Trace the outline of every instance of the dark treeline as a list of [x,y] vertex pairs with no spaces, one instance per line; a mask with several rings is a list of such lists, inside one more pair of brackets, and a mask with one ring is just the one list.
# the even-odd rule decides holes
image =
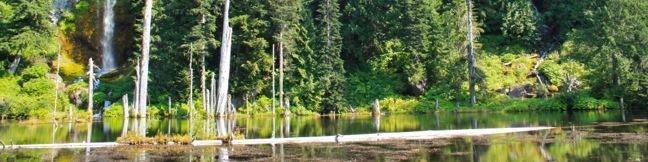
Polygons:
[[[465,0],[233,0],[230,9],[230,22],[233,32],[230,90],[237,106],[243,111],[267,111],[272,95],[272,65],[278,66],[280,43],[285,57],[284,97],[290,101],[292,111],[327,113],[333,111],[347,112],[359,108],[367,108],[377,98],[390,111],[426,111],[470,106],[468,59],[468,14],[472,14],[472,32],[475,45],[477,105],[471,107],[508,110],[535,109],[593,109],[625,107],[643,108],[648,97],[648,13],[648,1],[640,0],[537,0],[475,0],[468,11]],[[2,77],[0,81],[0,113],[11,116],[37,115],[36,110],[48,112],[54,98],[54,78],[63,79],[61,103],[80,106],[84,102],[83,83],[75,79],[84,76],[87,59],[101,60],[100,40],[102,2],[91,0],[71,1],[54,26],[52,22],[52,0],[9,0],[0,2],[0,61]],[[184,103],[189,97],[189,55],[193,53],[195,99],[200,100],[201,67],[205,67],[208,78],[218,73],[223,0],[155,0],[153,10],[149,97],[152,105],[165,105],[169,98]],[[115,5],[115,47],[120,69],[104,77],[95,98],[99,106],[105,98],[119,104],[122,94],[133,93],[132,69],[139,56],[143,0],[123,0]],[[61,77],[47,74],[55,74],[58,43],[62,45]],[[38,100],[40,105],[30,105],[22,102]],[[276,56],[273,61],[273,45]]]

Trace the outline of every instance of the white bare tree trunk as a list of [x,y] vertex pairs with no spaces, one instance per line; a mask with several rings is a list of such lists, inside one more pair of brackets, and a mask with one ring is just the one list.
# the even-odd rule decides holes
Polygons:
[[209,97],[210,116],[214,116],[216,112],[217,94],[216,93],[216,83],[215,74],[212,73],[210,83],[211,83],[209,93],[210,91]]
[[147,110],[147,100],[148,90],[147,92],[148,84],[149,62],[150,42],[151,22],[153,1],[151,0],[145,0],[144,13],[144,20],[142,42],[142,50],[141,77],[139,81],[140,83],[140,91],[138,95],[139,103],[138,101],[141,117],[145,118],[147,115],[146,108]]
[[55,116],[57,111],[58,105],[58,100],[59,82],[58,78],[60,73],[60,67],[61,49],[61,45],[59,42],[59,45],[56,63],[55,88],[55,96],[53,116],[54,122],[56,122],[56,120]]
[[92,120],[93,110],[93,98],[94,80],[94,64],[92,58],[89,59],[88,68],[89,69],[88,76],[89,76],[88,80],[88,103],[87,110],[90,114],[91,116],[90,120]]
[[229,6],[230,0],[225,0],[225,6],[223,24],[223,31],[221,49],[220,63],[219,74],[217,106],[219,116],[223,116],[227,108],[228,82],[229,78],[230,62],[230,50],[232,33],[232,29],[229,25],[229,17],[228,19]]
[[477,103],[476,99],[475,84],[475,77],[474,56],[473,39],[472,18],[472,11],[471,0],[465,0],[466,4],[467,22],[467,33],[469,44],[469,52],[468,56],[469,70],[469,85],[470,97],[470,101],[473,105]]
[[193,53],[190,49],[189,68],[190,81],[189,88],[189,107],[190,111],[189,117],[192,118],[193,116],[193,112],[195,108],[193,98],[193,69],[192,65],[193,61]]
[[[276,94],[275,87],[275,53],[275,46],[273,43],[272,48],[272,82],[272,114],[275,115],[275,98]],[[272,130],[274,131],[274,129]],[[273,133],[274,136],[274,132]]]
[[[289,116],[290,114],[290,110],[288,106],[285,106],[284,104],[288,102],[284,101],[284,59],[283,48],[283,44],[281,41],[279,44],[279,101],[280,105],[283,105],[282,107],[284,108],[284,114],[285,116]],[[282,40],[283,34],[284,33],[280,33],[280,40]]]
[[129,113],[128,94],[126,94],[122,97],[123,105],[123,115],[125,120],[129,117]]
[[208,96],[206,92],[207,87],[206,82],[206,77],[205,62],[205,58],[203,54],[201,62],[202,63],[201,72],[201,86],[202,104],[204,110],[208,117],[210,113],[210,110],[208,100],[209,100]]
[[132,117],[139,117],[140,113],[139,105],[140,84],[141,77],[140,72],[141,72],[140,67],[140,61],[138,58],[137,63],[135,71],[136,70],[135,88],[133,98],[133,112]]

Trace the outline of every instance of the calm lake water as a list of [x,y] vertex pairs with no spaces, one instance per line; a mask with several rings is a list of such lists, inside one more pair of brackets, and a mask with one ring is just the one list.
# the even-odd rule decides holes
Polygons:
[[[369,116],[303,117],[282,118],[262,117],[246,117],[240,116],[234,119],[189,121],[184,119],[160,120],[143,120],[104,119],[100,122],[88,123],[30,124],[13,121],[0,121],[0,139],[6,143],[27,144],[82,142],[87,141],[89,135],[92,142],[110,142],[128,131],[145,132],[148,137],[158,134],[191,134],[198,139],[206,139],[227,131],[235,131],[244,135],[246,139],[257,138],[318,136],[341,134],[356,134],[382,132],[396,132],[426,130],[520,127],[527,126],[552,126],[565,128],[548,131],[454,139],[412,141],[398,141],[371,143],[297,145],[294,144],[216,147],[163,146],[78,149],[53,149],[13,150],[0,152],[0,161],[22,160],[31,161],[110,161],[117,160],[140,161],[217,161],[225,159],[237,161],[258,160],[281,161],[311,161],[315,160],[352,161],[395,161],[404,160],[427,161],[603,161],[648,161],[648,142],[645,138],[648,125],[632,121],[645,121],[648,117],[647,113],[622,113],[618,111],[596,112],[591,111],[570,113],[562,112],[488,113],[445,113],[418,115],[387,115],[376,118]],[[613,141],[602,138],[590,138],[594,135],[602,135],[606,133],[627,133],[628,137],[618,137],[619,141]]]

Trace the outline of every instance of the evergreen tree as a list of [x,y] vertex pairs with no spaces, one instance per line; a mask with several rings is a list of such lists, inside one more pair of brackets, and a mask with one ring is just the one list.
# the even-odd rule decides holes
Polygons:
[[637,0],[613,0],[611,1],[599,2],[593,13],[588,15],[586,28],[577,30],[573,34],[578,42],[583,42],[576,49],[572,58],[576,58],[587,64],[591,67],[593,72],[591,77],[593,91],[597,96],[607,98],[613,98],[622,103],[624,98],[628,98],[630,104],[637,105],[645,105],[646,96],[648,88],[646,84],[646,76],[648,56],[648,51],[644,47],[648,46],[648,21],[648,14],[642,11],[648,10],[648,2]]
[[0,11],[3,11],[0,15],[0,36],[0,57],[8,59],[13,58],[15,63],[20,63],[19,58],[28,59],[32,61],[36,61],[44,56],[49,57],[54,55],[57,50],[57,46],[55,26],[50,19],[50,13],[52,2],[51,0],[35,0],[31,1],[13,0],[8,0],[0,3]]
[[234,96],[242,97],[244,102],[248,103],[250,100],[254,101],[257,97],[265,92],[269,92],[267,88],[271,86],[267,79],[271,77],[271,68],[273,61],[271,56],[268,51],[270,51],[270,44],[266,36],[269,35],[271,25],[269,19],[269,5],[267,1],[246,0],[242,0],[232,3],[232,14],[231,22],[234,32],[232,47],[232,52],[234,55],[232,58],[232,92]]
[[332,111],[340,111],[343,107],[344,101],[343,97],[344,83],[344,71],[343,62],[340,56],[341,50],[341,39],[340,30],[341,24],[339,20],[340,14],[338,0],[318,0],[311,2],[317,4],[317,8],[314,17],[317,25],[315,41],[313,41],[313,46],[316,50],[316,62],[312,65],[316,67],[313,72],[317,75],[318,89],[323,92],[322,97],[321,111],[325,113]]

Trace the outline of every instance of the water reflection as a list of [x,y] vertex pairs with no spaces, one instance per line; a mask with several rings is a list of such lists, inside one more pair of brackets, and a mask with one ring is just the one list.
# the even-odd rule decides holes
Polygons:
[[[343,134],[354,134],[384,132],[393,132],[427,130],[493,128],[531,126],[576,126],[589,125],[599,122],[630,121],[637,119],[646,119],[646,113],[623,113],[617,111],[609,112],[576,112],[572,113],[552,112],[502,113],[438,113],[422,115],[386,115],[377,117],[357,115],[344,115],[333,118],[329,117],[304,116],[292,117],[248,117],[242,116],[236,117],[198,120],[168,119],[161,120],[140,118],[136,119],[105,119],[92,123],[79,123],[67,122],[60,125],[52,124],[31,124],[12,121],[6,121],[0,124],[0,140],[17,144],[50,143],[83,142],[110,142],[123,135],[130,132],[148,136],[154,136],[158,134],[190,134],[197,139],[211,139],[217,136],[222,136],[232,132],[238,132],[248,139],[255,138],[272,138],[306,136],[317,136]],[[43,134],[50,134],[50,136],[43,136]]]
[[[295,145],[291,144],[277,145],[223,146],[200,147],[178,146],[128,147],[80,149],[10,150],[0,153],[0,161],[39,161],[44,159],[54,161],[112,161],[116,160],[135,161],[236,161],[249,161],[253,160],[268,161],[315,161],[320,160],[343,161],[470,161],[476,162],[481,161],[645,161],[648,157],[648,143],[637,143],[631,142],[613,143],[586,138],[573,138],[582,135],[574,133],[567,129],[539,132],[523,133],[456,139],[409,141],[389,141],[365,143]],[[646,128],[646,125],[633,127],[632,129]]]

